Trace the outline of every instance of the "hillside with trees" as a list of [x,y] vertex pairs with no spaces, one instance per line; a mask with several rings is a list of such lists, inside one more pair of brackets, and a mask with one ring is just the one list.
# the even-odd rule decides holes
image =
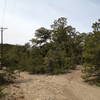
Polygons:
[[[85,81],[94,83],[99,86],[100,86],[100,19],[94,23],[93,22],[92,29],[93,27],[93,32],[86,33],[82,33],[78,32],[75,28],[70,25],[68,25],[67,18],[61,17],[56,20],[51,24],[51,28],[50,29],[44,28],[46,27],[41,27],[34,32],[35,36],[31,38],[29,42],[28,42],[24,45],[18,45],[4,44],[3,47],[3,58],[0,58],[0,62],[2,59],[3,63],[3,66],[7,68],[7,72],[12,73],[16,70],[18,70],[22,72],[24,71],[28,72],[32,74],[48,74],[55,75],[67,73],[71,71],[72,70],[76,70],[77,66],[78,65],[82,65],[81,67],[83,75],[82,77]],[[0,73],[0,82],[1,86],[3,81],[4,82],[6,81],[4,77],[7,76],[1,73]],[[1,93],[2,88],[0,86],[0,95]],[[1,44],[0,46],[1,48]]]
[[76,31],[76,29],[71,26],[66,23],[68,23],[66,18],[62,17],[54,21],[52,25],[51,24],[51,29],[49,29],[42,27],[36,30],[35,33],[35,37],[32,38],[29,42],[22,46],[20,45],[16,45],[4,44],[3,48],[4,50],[3,65],[7,67],[8,69],[12,70],[16,70],[16,69],[24,71],[28,71],[32,73],[43,73],[54,74],[65,73],[69,71],[71,69],[75,69],[76,65],[84,65],[84,72],[91,74],[90,77],[95,70],[95,72],[96,76],[100,74],[99,70],[100,70],[99,66],[100,64],[99,60],[100,52],[100,38],[100,20],[99,20],[93,24],[93,32],[87,33],[81,33]]
[[15,69],[28,70],[33,72],[31,73],[46,73],[55,74],[64,73],[71,69],[73,69],[75,68],[77,64],[81,64],[82,62],[82,57],[83,45],[84,37],[87,35],[84,33],[80,33],[76,31],[76,29],[69,25],[67,25],[67,19],[63,17],[60,18],[56,20],[55,20],[51,26],[51,29],[47,29],[43,27],[40,28],[35,31],[35,37],[31,39],[31,45],[28,43],[27,42],[24,46],[14,45],[4,45],[4,66],[6,66],[12,70]]

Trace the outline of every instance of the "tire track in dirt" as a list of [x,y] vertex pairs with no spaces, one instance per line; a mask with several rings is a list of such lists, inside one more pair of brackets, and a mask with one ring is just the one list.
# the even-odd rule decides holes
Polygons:
[[[62,75],[31,75],[25,72],[22,72],[21,75],[22,79],[20,79],[20,81],[15,84],[21,88],[17,89],[17,96],[18,94],[18,91],[22,91],[20,92],[19,93],[23,93],[22,94],[24,97],[20,99],[15,99],[18,100],[100,100],[100,88],[95,86],[90,86],[83,82],[81,78],[81,72],[80,70],[76,70],[71,73],[66,74]],[[9,88],[13,88],[13,84],[12,87]],[[12,91],[12,89],[9,90]]]

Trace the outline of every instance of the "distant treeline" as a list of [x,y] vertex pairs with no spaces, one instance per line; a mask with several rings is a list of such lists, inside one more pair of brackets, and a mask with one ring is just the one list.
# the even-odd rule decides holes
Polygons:
[[51,74],[56,74],[65,73],[69,71],[71,69],[75,69],[76,67],[76,65],[80,64],[84,65],[83,70],[83,71],[88,78],[93,77],[100,78],[100,20],[94,23],[93,24],[92,29],[93,27],[93,32],[87,33],[81,33],[76,31],[76,29],[71,26],[67,24],[67,19],[63,17],[59,18],[60,19],[55,20],[51,26],[51,29],[49,29],[42,27],[38,29],[35,31],[35,35],[30,41],[30,42],[22,46],[20,45],[16,45],[4,44],[4,51],[3,62],[4,66],[6,66],[11,70],[19,69],[20,70],[24,71],[28,71],[35,74],[42,74],[46,73]]

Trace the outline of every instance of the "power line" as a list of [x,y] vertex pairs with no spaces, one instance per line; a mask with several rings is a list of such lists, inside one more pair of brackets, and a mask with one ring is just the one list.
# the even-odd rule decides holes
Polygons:
[[3,12],[2,13],[1,23],[2,27],[0,28],[1,34],[1,39],[0,52],[1,57],[0,58],[0,69],[2,69],[3,65],[3,57],[4,59],[3,54],[4,54],[3,49],[3,34],[4,30],[8,29],[3,27],[4,25],[5,17],[7,5],[7,0],[4,0]]
[[1,50],[0,55],[1,53],[1,57],[0,62],[1,60],[0,65],[0,69],[2,69],[3,65],[3,34],[4,30],[8,29],[9,28],[5,28],[1,27],[0,29],[1,33],[1,47],[0,45]]

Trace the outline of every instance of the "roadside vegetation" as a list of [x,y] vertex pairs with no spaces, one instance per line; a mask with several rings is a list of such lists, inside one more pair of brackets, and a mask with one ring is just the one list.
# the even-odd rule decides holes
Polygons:
[[93,24],[92,29],[93,27],[93,32],[89,33],[85,39],[83,50],[84,65],[84,67],[83,71],[85,74],[84,78],[86,81],[90,81],[88,82],[92,84],[95,83],[95,84],[100,86],[100,20],[99,20]]
[[14,70],[27,71],[33,74],[60,74],[69,72],[71,69],[75,69],[77,65],[83,65],[82,71],[84,74],[84,76],[82,76],[85,80],[86,81],[92,80],[94,81],[95,79],[96,84],[100,84],[100,20],[99,20],[93,24],[92,29],[93,27],[93,32],[87,33],[82,33],[78,32],[75,28],[69,25],[68,24],[67,19],[63,17],[61,17],[54,21],[52,25],[51,24],[51,29],[48,29],[44,27],[42,27],[36,30],[34,34],[36,35],[34,37],[29,42],[22,46],[23,45],[16,45],[4,44],[4,50],[3,65],[7,67],[8,71],[13,72]]

